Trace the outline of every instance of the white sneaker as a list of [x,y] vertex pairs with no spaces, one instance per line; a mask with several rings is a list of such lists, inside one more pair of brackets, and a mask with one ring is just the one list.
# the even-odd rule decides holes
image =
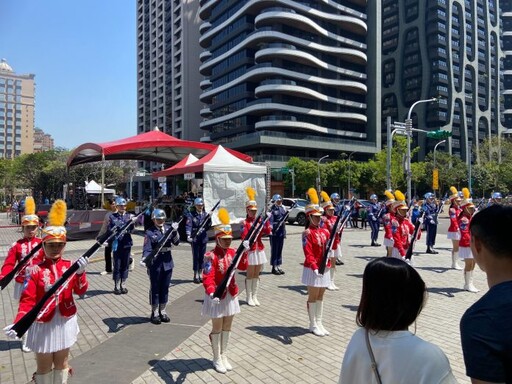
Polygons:
[[103,271],[99,274],[101,275],[102,275],[102,276],[107,274],[109,272],[105,271]]

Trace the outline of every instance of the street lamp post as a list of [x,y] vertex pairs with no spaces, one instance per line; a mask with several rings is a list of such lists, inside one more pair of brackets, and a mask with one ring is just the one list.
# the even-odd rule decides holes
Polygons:
[[446,141],[447,140],[443,140],[439,142],[434,146],[433,155],[434,170],[436,167],[436,150],[439,145],[445,143]]
[[411,182],[412,178],[411,163],[411,144],[412,130],[413,132],[412,125],[412,121],[411,117],[413,108],[417,105],[421,103],[425,103],[437,101],[437,98],[433,97],[435,98],[421,100],[417,101],[410,106],[407,117],[405,121],[405,128],[407,135],[407,141],[406,164],[406,168],[407,190],[407,197],[410,203],[412,197],[412,187]]
[[[436,185],[438,186],[438,174],[439,175],[436,165],[436,151],[438,146],[446,142],[446,140],[441,140],[443,141],[439,141],[434,147],[433,154],[433,165],[434,163],[433,169],[433,184],[434,193],[435,195]],[[437,180],[437,181],[434,181],[435,180]]]
[[321,185],[320,168],[320,164],[322,160],[329,157],[329,155],[325,155],[318,160],[317,165],[318,172],[317,175],[317,188],[319,194],[321,191]]
[[357,153],[357,151],[354,151],[350,153],[348,157],[348,183],[347,198],[351,198],[350,194],[351,190],[351,156],[355,153]]

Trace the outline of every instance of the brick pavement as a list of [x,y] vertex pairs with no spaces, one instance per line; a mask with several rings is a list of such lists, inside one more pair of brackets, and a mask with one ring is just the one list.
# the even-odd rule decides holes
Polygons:
[[[145,360],[145,366],[133,383],[303,383],[333,383],[337,381],[344,350],[356,327],[355,315],[360,295],[362,274],[366,262],[385,253],[382,247],[369,247],[369,230],[346,229],[342,249],[346,265],[339,267],[336,282],[341,290],[325,294],[324,325],[332,334],[321,339],[307,332],[308,318],[306,310],[306,289],[300,282],[303,257],[300,241],[301,227],[288,225],[289,235],[285,245],[284,268],[287,274],[280,276],[271,275],[268,268],[263,272],[259,297],[262,306],[254,309],[245,305],[245,293],[240,294],[242,313],[235,317],[229,353],[234,370],[224,375],[216,373],[211,366],[211,349],[208,339],[210,323],[192,328],[188,338],[166,352]],[[437,249],[441,251],[438,255],[418,254],[415,258],[415,265],[427,284],[429,293],[427,305],[418,319],[416,332],[419,336],[440,346],[449,358],[453,371],[460,383],[469,383],[464,373],[464,366],[460,344],[459,321],[463,311],[487,291],[484,273],[477,269],[475,273],[475,285],[483,291],[475,295],[462,291],[463,279],[462,272],[449,269],[451,244],[445,237],[446,219],[442,219]],[[98,275],[103,268],[103,262],[96,262],[87,267],[90,286],[87,298],[77,300],[81,333],[71,352],[73,359],[94,351],[101,352],[111,338],[121,337],[125,330],[144,332],[148,315],[147,293],[148,281],[144,268],[136,268],[129,278],[130,293],[126,296],[113,296],[111,277]],[[35,369],[33,354],[22,354],[19,342],[0,337],[0,383],[26,383]],[[191,261],[189,245],[183,244],[174,251],[176,264],[170,293],[171,297],[170,314],[173,320],[173,302],[194,291],[198,286],[191,282]],[[11,286],[1,293],[3,311],[0,317],[1,324],[9,324],[15,311]],[[0,262],[4,256],[3,250],[20,235],[12,229],[1,228],[0,233]],[[74,258],[90,246],[92,241],[68,242],[66,254]],[[189,316],[199,316],[199,303],[191,299]],[[141,236],[135,236],[136,261],[140,256]],[[98,370],[108,368],[108,361],[97,361]],[[417,250],[425,251],[424,236],[417,245]],[[161,342],[172,346],[173,334],[169,331],[168,339]],[[80,384],[80,370],[72,381]],[[243,286],[243,276],[238,275],[237,282]],[[101,261],[101,255],[97,254],[95,260]]]

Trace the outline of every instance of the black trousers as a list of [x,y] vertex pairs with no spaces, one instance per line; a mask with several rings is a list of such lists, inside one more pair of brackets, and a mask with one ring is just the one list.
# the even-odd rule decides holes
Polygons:
[[112,271],[112,247],[108,245],[105,248],[104,252],[105,266],[105,271],[111,273]]

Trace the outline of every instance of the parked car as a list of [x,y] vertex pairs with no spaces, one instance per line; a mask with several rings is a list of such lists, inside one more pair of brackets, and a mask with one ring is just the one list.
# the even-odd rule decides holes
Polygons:
[[306,222],[305,208],[308,203],[308,201],[304,199],[296,198],[283,198],[283,205],[289,212],[288,223],[291,224],[297,222],[299,225],[304,226]]

